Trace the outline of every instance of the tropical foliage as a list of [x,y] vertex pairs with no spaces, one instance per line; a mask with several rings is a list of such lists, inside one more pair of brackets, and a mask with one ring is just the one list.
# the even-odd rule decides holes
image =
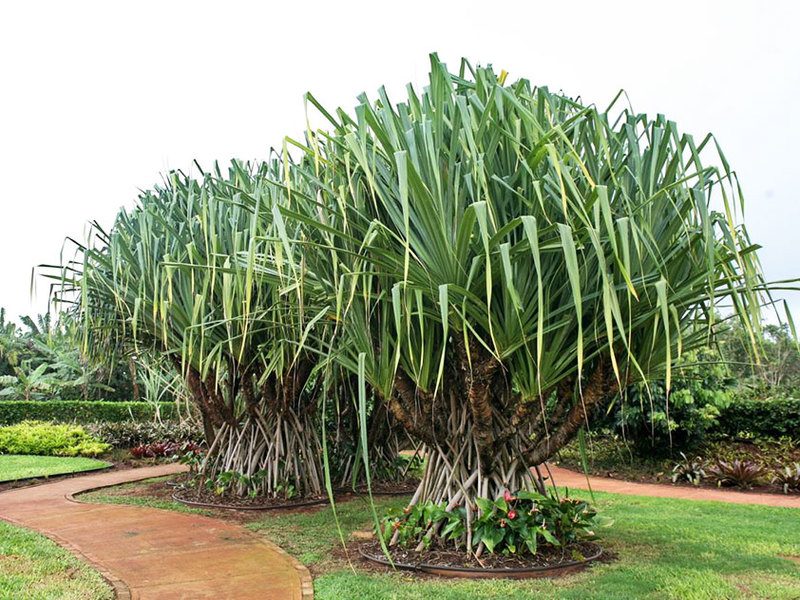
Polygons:
[[760,355],[756,361],[746,332],[738,323],[733,323],[719,338],[720,351],[737,383],[738,394],[757,399],[792,396],[800,390],[800,349],[789,322],[779,325],[771,324],[763,326],[763,336],[758,340],[758,350]]
[[341,110],[332,115],[309,98],[331,122],[333,133],[308,133],[305,158],[292,170],[309,183],[293,188],[294,205],[281,210],[282,218],[305,225],[294,241],[304,241],[306,251],[291,264],[307,268],[307,277],[336,308],[337,336],[331,344],[337,363],[358,374],[429,453],[427,469],[413,503],[465,504],[479,518],[478,498],[498,498],[506,491],[533,486],[530,468],[548,459],[587,422],[593,409],[632,383],[662,379],[670,389],[673,364],[685,353],[705,345],[715,328],[714,306],[727,299],[748,332],[758,328],[759,292],[764,290],[752,244],[734,218],[741,199],[726,162],[710,137],[697,143],[661,115],[654,120],[627,110],[605,112],[520,81],[510,85],[490,68],[473,69],[466,63],[453,75],[434,56],[429,85],[421,95],[411,87],[406,101],[394,106],[382,90],[374,103],[362,96],[354,118]]
[[380,533],[388,543],[394,538],[397,544],[415,546],[419,549],[451,544],[458,548],[463,547],[479,556],[484,548],[491,553],[497,552],[507,555],[536,554],[540,544],[562,546],[579,540],[596,538],[594,529],[601,524],[596,512],[587,502],[574,498],[540,494],[524,490],[520,490],[513,494],[508,491],[501,497],[494,500],[479,497],[476,501],[481,516],[472,521],[466,508],[460,505],[449,507],[444,502],[440,504],[428,503],[412,505],[402,511],[393,510],[382,520]]
[[[142,353],[163,357],[177,372],[203,417],[210,452],[201,470],[213,479],[227,472],[258,480],[257,492],[275,496],[290,485],[300,495],[318,493],[338,468],[327,459],[359,456],[369,482],[376,455],[394,460],[397,432],[406,432],[428,452],[425,470],[411,506],[463,507],[465,528],[453,542],[481,553],[489,537],[476,542],[474,527],[488,518],[488,504],[516,489],[522,495],[545,491],[531,470],[551,457],[616,394],[634,384],[663,380],[664,396],[671,390],[675,363],[709,343],[719,323],[715,308],[727,301],[751,343],[758,337],[763,284],[753,246],[737,218],[742,201],[733,175],[711,136],[697,142],[661,115],[655,119],[613,106],[603,111],[521,80],[510,84],[490,67],[474,68],[465,61],[455,74],[433,55],[429,86],[394,105],[383,89],[375,102],[362,95],[354,113],[326,110],[309,94],[307,99],[329,123],[329,131],[307,131],[304,141],[286,140],[284,153],[258,166],[234,162],[227,173],[170,174],[164,184],[143,193],[135,210],[122,212],[108,233],[95,225],[93,238],[60,273],[62,301],[74,300],[83,321],[84,348],[120,356]],[[418,532],[418,543],[443,531],[438,521]],[[336,429],[333,448],[323,430]]]
[[91,457],[100,455],[111,449],[109,445],[90,435],[80,426],[70,425],[63,425],[33,421],[26,421],[15,425],[0,427],[0,453],[27,455],[60,456],[82,456]]
[[128,399],[131,389],[130,378],[126,370],[119,368],[109,371],[89,360],[85,353],[80,352],[74,342],[74,334],[77,324],[65,314],[54,323],[49,314],[38,316],[36,320],[26,316],[21,317],[22,327],[11,321],[6,320],[5,310],[0,307],[0,399],[16,399],[35,400],[57,398],[67,400]]
[[255,269],[256,259],[274,261],[285,249],[270,240],[276,236],[270,219],[262,217],[279,198],[265,182],[271,165],[258,168],[236,163],[225,177],[219,170],[197,180],[180,173],[172,173],[164,185],[143,193],[135,210],[121,213],[109,234],[96,226],[91,245],[79,247],[80,257],[64,271],[64,292],[78,291],[86,345],[109,354],[152,353],[173,365],[201,413],[210,450],[208,470],[217,471],[266,472],[262,492],[272,494],[289,480],[302,493],[319,493],[322,488],[321,447],[316,428],[318,389],[305,392],[314,376],[317,356],[302,344],[306,327],[320,317],[305,312],[301,280],[295,280],[296,290],[287,294]]

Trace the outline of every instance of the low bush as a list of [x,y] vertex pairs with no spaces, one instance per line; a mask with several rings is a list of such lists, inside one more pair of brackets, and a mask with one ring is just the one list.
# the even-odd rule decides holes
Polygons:
[[720,410],[720,414],[715,427],[716,431],[732,437],[742,436],[751,437],[769,437],[773,438],[788,437],[800,441],[800,399],[794,398],[776,398],[772,399],[735,399],[728,405]]
[[90,423],[85,425],[86,430],[116,448],[128,449],[144,445],[161,442],[166,440],[179,443],[188,442],[198,442],[204,439],[202,427],[194,422],[186,420],[181,422],[175,421],[144,421],[140,422],[132,421]]
[[191,441],[180,443],[168,441],[166,442],[154,442],[137,446],[130,449],[131,455],[137,458],[162,458],[167,457],[176,459],[184,457],[187,453],[198,454],[201,452],[201,447],[198,443]]
[[794,466],[786,466],[783,470],[779,471],[771,482],[782,487],[784,493],[795,492],[800,492],[800,463],[794,463]]
[[28,420],[49,421],[64,423],[118,422],[131,420],[146,421],[154,419],[157,407],[161,418],[170,420],[178,417],[176,406],[173,402],[166,402],[155,405],[145,402],[54,401],[0,401],[0,425],[10,425]]
[[32,421],[25,421],[15,425],[0,427],[0,453],[11,454],[55,456],[82,456],[93,457],[104,453],[110,449],[109,445],[90,435],[81,426],[47,423]]
[[698,456],[691,460],[687,458],[685,454],[681,451],[682,460],[675,464],[672,470],[673,474],[672,479],[672,483],[683,482],[687,482],[693,485],[699,485],[706,476],[703,466],[703,462],[702,458]]

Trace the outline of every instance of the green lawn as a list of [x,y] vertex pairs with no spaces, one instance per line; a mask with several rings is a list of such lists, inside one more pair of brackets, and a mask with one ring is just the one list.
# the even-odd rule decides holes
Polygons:
[[67,551],[59,547],[53,542],[41,535],[0,521],[0,600],[106,600],[114,597],[111,587],[94,571]]
[[[597,565],[584,573],[555,580],[507,581],[503,580],[470,582],[440,579],[419,580],[407,574],[371,573],[354,564],[355,573],[341,553],[330,507],[295,513],[268,513],[250,516],[247,526],[271,539],[309,566],[313,574],[317,600],[338,600],[344,598],[371,598],[383,600],[458,600],[492,598],[520,600],[531,598],[584,599],[663,598],[688,599],[769,598],[775,600],[800,598],[800,565],[785,557],[800,557],[800,510],[595,493],[599,509],[615,523],[600,532],[602,544],[618,556],[614,562]],[[352,532],[372,528],[368,505],[359,499],[337,504],[340,524],[348,539]],[[127,497],[109,491],[88,495],[98,500],[125,502]],[[170,507],[166,499],[136,496],[135,503]],[[403,506],[408,498],[378,500],[379,513],[389,506]]]
[[0,455],[0,482],[5,482],[34,477],[41,477],[94,470],[109,466],[110,463],[88,458],[74,457],[63,457],[20,455]]

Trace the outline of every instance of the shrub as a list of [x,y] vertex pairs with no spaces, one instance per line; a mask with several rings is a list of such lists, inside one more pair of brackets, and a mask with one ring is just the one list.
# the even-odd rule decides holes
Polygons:
[[133,421],[123,421],[119,422],[98,422],[85,425],[86,430],[116,448],[127,449],[162,441],[167,440],[180,443],[185,442],[196,442],[204,439],[202,428],[197,424],[191,421],[164,421],[160,422],[152,421],[137,422]]
[[794,492],[800,492],[800,463],[795,463],[792,467],[786,466],[783,470],[779,471],[772,481],[772,483],[780,485],[785,493]]
[[[10,425],[27,420],[50,421],[65,423],[117,422],[135,420],[152,420],[155,416],[155,405],[145,402],[103,402],[81,401],[0,401],[0,425]],[[173,419],[178,416],[175,403],[165,402],[158,405],[160,416],[165,419]]]
[[682,451],[680,454],[683,460],[675,464],[672,470],[673,474],[672,479],[673,483],[680,481],[687,481],[694,485],[698,485],[706,476],[703,466],[703,462],[701,457],[696,457],[690,461]]
[[787,436],[796,440],[800,439],[800,399],[793,398],[760,399],[737,399],[721,410],[716,429],[720,432],[732,436],[758,436],[776,438]]
[[186,453],[198,454],[201,450],[200,444],[192,441],[181,443],[168,441],[166,442],[154,442],[137,446],[130,449],[131,454],[136,458],[160,458],[165,457],[178,458],[183,457]]
[[644,457],[671,457],[675,451],[689,451],[705,441],[708,432],[712,431],[720,417],[720,411],[730,403],[729,380],[724,366],[718,363],[719,356],[708,347],[687,353],[682,357],[671,392],[668,397],[664,381],[654,381],[648,386],[638,384],[630,385],[617,400],[616,410],[610,414],[615,427],[628,440],[632,442],[632,449],[638,455]]
[[741,460],[736,460],[729,462],[718,460],[715,466],[710,468],[708,471],[709,476],[716,481],[718,485],[726,486],[735,485],[743,489],[748,489],[759,482],[760,478],[766,473],[765,467],[751,461]]
[[97,456],[109,450],[110,446],[86,433],[82,427],[73,425],[61,425],[32,421],[25,421],[18,424],[0,428],[0,453],[54,456]]

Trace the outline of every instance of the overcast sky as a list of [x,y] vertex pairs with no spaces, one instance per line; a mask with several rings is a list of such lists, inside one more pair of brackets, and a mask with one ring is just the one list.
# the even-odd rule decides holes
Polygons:
[[[45,311],[48,285],[40,279],[33,302],[30,295],[31,269],[37,264],[58,262],[65,236],[81,238],[90,219],[109,226],[120,207],[133,205],[138,189],[152,186],[166,170],[219,160],[261,158],[286,135],[300,136],[306,124],[302,93],[312,91],[326,106],[352,108],[359,92],[373,93],[383,83],[397,102],[407,81],[422,86],[428,70],[428,54],[434,50],[455,69],[461,56],[510,71],[509,80],[522,77],[603,107],[624,87],[638,112],[663,113],[698,138],[713,131],[742,184],[746,202],[746,223],[754,241],[763,245],[761,260],[769,280],[800,276],[800,195],[797,172],[800,119],[797,103],[800,90],[800,2],[756,1],[584,2],[435,2],[216,2],[162,0],[157,2],[25,2],[4,2],[0,8],[0,303],[12,316]],[[800,295],[790,298],[796,314],[800,314]]]

